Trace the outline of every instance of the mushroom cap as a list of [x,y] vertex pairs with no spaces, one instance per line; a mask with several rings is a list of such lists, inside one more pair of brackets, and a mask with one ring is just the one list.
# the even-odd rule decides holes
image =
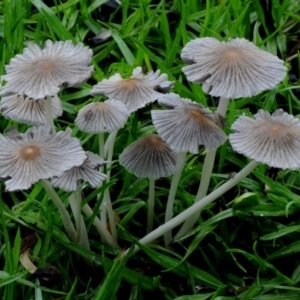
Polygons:
[[[28,97],[21,95],[14,94],[3,97],[0,104],[0,111],[2,115],[6,117],[17,121],[23,123],[34,125],[44,125],[48,122],[46,121],[45,108],[45,103],[46,99],[41,99],[34,101]],[[57,96],[53,96],[51,100],[52,114],[53,118],[59,117],[63,114],[62,104],[60,100]]]
[[40,180],[62,175],[63,172],[75,166],[81,165],[86,158],[85,152],[83,150],[78,139],[71,137],[71,129],[69,129],[52,134],[50,126],[42,126],[38,127],[33,127],[29,129],[24,133],[19,133],[15,130],[11,130],[7,132],[6,136],[0,135],[0,173],[1,178],[11,177],[6,182],[6,190],[11,191],[18,190],[22,190],[30,188],[32,184]]
[[55,96],[59,91],[62,86],[72,87],[81,85],[90,77],[94,66],[90,66],[92,54],[92,50],[82,44],[73,45],[72,41],[62,41],[54,42],[47,40],[43,49],[34,43],[30,43],[24,50],[22,54],[17,55],[11,59],[10,64],[5,66],[6,74],[2,78],[7,82],[1,91],[1,96],[12,93],[16,93],[27,96],[34,99],[41,99],[50,96]]
[[246,116],[241,116],[233,123],[232,127],[233,133],[229,135],[229,140],[234,150],[258,162],[260,162],[272,167],[284,169],[295,169],[300,168],[300,120],[278,108],[271,116],[269,112],[260,109],[254,117],[254,119]]
[[120,165],[124,166],[128,171],[132,173],[136,176],[142,178],[147,178],[156,179],[162,177],[166,177],[171,175],[175,173],[175,165],[177,160],[178,154],[174,151],[157,135],[153,134],[146,136],[139,139],[124,149],[119,158]]
[[161,110],[152,110],[151,112],[153,124],[159,134],[171,147],[180,152],[184,152],[199,153],[199,145],[203,145],[208,150],[212,150],[217,148],[227,140],[227,137],[220,127],[215,123],[215,119],[213,113],[209,109],[205,108],[200,104],[187,99],[180,98],[177,94],[171,93],[159,99],[159,103],[164,106],[169,108],[173,107],[173,109]]
[[181,56],[182,60],[192,65],[183,67],[183,71],[189,81],[203,83],[203,91],[213,96],[217,96],[227,98],[232,98],[249,97],[258,94],[264,90],[273,89],[279,82],[283,80],[286,74],[286,68],[283,61],[271,54],[258,48],[251,42],[243,38],[232,39],[227,42],[222,42],[210,37],[198,38],[189,42],[183,49]]
[[119,129],[123,127],[128,118],[130,114],[127,107],[121,102],[117,100],[107,100],[103,102],[91,103],[83,107],[79,112],[75,120],[76,125],[81,131],[89,133],[95,133],[112,132]]
[[135,111],[138,109],[143,107],[147,104],[153,102],[159,98],[162,94],[170,90],[173,86],[173,82],[167,81],[167,74],[160,74],[160,70],[155,71],[157,72],[149,71],[147,75],[143,75],[141,66],[134,69],[131,77],[126,79],[122,78],[119,73],[115,74],[108,79],[103,80],[93,87],[91,93],[93,96],[103,94],[112,99],[116,99],[124,103],[128,108],[130,113]]
[[74,167],[66,171],[60,176],[51,180],[51,183],[53,186],[69,192],[76,191],[78,187],[78,183],[82,180],[88,182],[92,188],[96,188],[100,186],[104,180],[106,180],[107,176],[96,169],[106,163],[100,156],[86,150],[87,159],[82,163],[82,165]]

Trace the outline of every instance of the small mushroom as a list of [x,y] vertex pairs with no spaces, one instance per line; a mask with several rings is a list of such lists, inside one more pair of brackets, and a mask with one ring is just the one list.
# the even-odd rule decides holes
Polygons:
[[124,103],[128,108],[130,113],[135,111],[138,109],[143,107],[147,104],[153,102],[159,98],[164,93],[168,91],[173,87],[173,83],[167,80],[167,74],[160,74],[160,70],[155,71],[157,72],[149,71],[147,75],[143,75],[141,66],[134,69],[131,78],[123,79],[119,73],[115,74],[108,79],[103,80],[93,87],[91,94],[95,96],[98,95],[103,94],[112,99],[116,99]]
[[120,164],[126,168],[129,172],[133,173],[136,177],[144,178],[157,179],[161,177],[166,177],[172,175],[174,172],[174,167],[176,162],[177,154],[158,135],[151,134],[145,137],[139,139],[124,149],[120,157]]
[[175,166],[178,154],[174,151],[157,135],[152,134],[139,139],[124,149],[120,157],[120,165],[124,166],[128,171],[141,178],[149,178],[149,188],[148,209],[147,232],[151,231],[153,227],[154,203],[154,195],[155,185],[154,180],[162,177],[166,177],[175,173]]
[[253,119],[244,115],[239,117],[233,124],[232,127],[233,132],[229,137],[230,144],[234,150],[258,162],[264,163],[271,167],[285,169],[296,169],[300,168],[300,120],[278,108],[273,114],[260,109]]
[[[12,94],[1,98],[0,110],[1,114],[7,118],[15,120],[19,122],[28,124],[33,125],[44,125],[47,123],[46,116],[46,103],[47,99],[41,99],[34,101],[28,97],[21,95],[17,94]],[[52,118],[55,118],[61,116],[63,112],[61,100],[57,96],[53,96],[52,99],[51,104]]]
[[79,112],[75,122],[77,126],[81,131],[89,133],[97,133],[112,132],[119,129],[123,127],[128,118],[129,114],[130,114],[126,106],[121,102],[117,100],[107,100],[103,102],[94,102],[87,105],[82,108]]
[[66,171],[60,176],[52,179],[51,183],[53,186],[69,192],[76,191],[81,181],[87,181],[92,188],[98,188],[107,177],[106,175],[98,171],[97,168],[102,165],[106,163],[101,157],[91,152],[86,151],[87,158],[80,166],[76,166]]
[[[107,174],[107,181],[109,182],[111,166],[112,166],[112,160],[114,144],[118,130],[123,127],[130,114],[126,105],[125,105],[120,101],[112,99],[101,102],[93,102],[83,107],[79,112],[75,122],[79,129],[84,132],[99,134],[99,149],[100,157],[104,158],[108,157],[107,169],[109,170]],[[113,211],[108,188],[104,191],[105,197],[101,204],[101,210],[102,214],[101,216],[103,223],[106,218],[106,209],[107,209],[110,221],[110,226],[114,235],[116,236],[116,230],[115,221],[113,217]],[[109,132],[110,134],[105,144],[104,132]],[[99,171],[102,171],[101,166]]]

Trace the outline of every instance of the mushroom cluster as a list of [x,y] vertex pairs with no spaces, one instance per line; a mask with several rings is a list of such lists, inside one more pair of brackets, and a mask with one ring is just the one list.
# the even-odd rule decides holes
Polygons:
[[29,128],[23,135],[14,130],[7,131],[6,136],[2,136],[2,168],[1,177],[12,177],[6,183],[7,190],[27,189],[35,182],[41,179],[46,179],[56,176],[61,176],[63,172],[80,165],[86,160],[86,156],[77,138],[71,138],[71,129],[56,133],[52,118],[62,115],[62,105],[58,93],[62,87],[68,87],[79,86],[89,78],[93,70],[91,64],[92,51],[80,43],[75,45],[70,41],[54,42],[47,40],[43,49],[34,43],[29,43],[22,53],[15,56],[5,68],[6,73],[2,78],[6,82],[0,93],[2,97],[0,108],[1,113],[6,117],[32,125],[41,126]]
[[[234,99],[242,97],[250,97],[256,95],[265,90],[272,89],[281,81],[283,80],[286,74],[286,68],[283,61],[276,56],[260,49],[250,42],[243,38],[230,39],[228,42],[221,42],[214,38],[208,37],[193,40],[187,43],[183,49],[181,55],[182,60],[190,65],[183,67],[183,71],[189,81],[202,83],[202,90],[212,96],[220,97],[219,104],[215,113],[216,120],[222,120],[226,118],[226,113],[230,99]],[[207,152],[204,163],[199,188],[194,201],[200,201],[207,193],[215,159],[216,151]],[[175,237],[181,236],[190,230],[198,220],[199,213],[188,219],[179,231]]]
[[[59,98],[59,93],[63,88],[80,86],[88,80],[94,69],[91,65],[92,51],[81,43],[75,45],[70,41],[53,42],[48,40],[43,48],[30,42],[21,55],[16,55],[5,68],[6,73],[2,78],[5,83],[0,92],[1,100],[0,111],[5,117],[35,126],[30,128],[24,133],[20,133],[13,129],[7,131],[5,135],[0,135],[0,173],[6,184],[6,190],[11,191],[27,189],[40,180],[50,179],[52,186],[75,194],[71,207],[77,206],[74,213],[78,228],[82,228],[82,216],[77,212],[81,210],[81,188],[86,188],[81,182],[87,182],[91,188],[99,188],[103,183],[103,200],[100,207],[100,219],[95,218],[95,225],[108,243],[117,247],[117,228],[115,223],[113,207],[109,192],[110,173],[114,162],[113,152],[115,141],[119,130],[124,127],[131,114],[148,105],[157,107],[151,111],[153,126],[137,133],[138,139],[129,145],[125,145],[119,159],[119,164],[136,176],[149,179],[147,233],[151,232],[153,228],[155,193],[155,180],[164,177],[173,176],[166,207],[165,222],[169,222],[173,215],[173,206],[188,152],[196,156],[200,152],[206,154],[196,201],[206,196],[217,150],[221,146],[226,147],[227,136],[222,128],[226,121],[226,112],[230,99],[254,96],[266,90],[274,88],[285,77],[286,69],[283,61],[243,38],[231,39],[226,42],[221,42],[214,38],[207,37],[193,40],[187,43],[182,50],[181,59],[188,64],[182,69],[188,81],[201,83],[203,91],[213,97],[220,97],[219,104],[215,112],[199,103],[201,99],[186,99],[171,91],[175,84],[159,70],[143,73],[142,67],[136,67],[127,75],[116,73],[93,86],[90,93],[93,98],[80,108],[75,123],[79,130],[89,135],[94,134],[99,142],[99,155],[82,149],[79,139],[71,137],[71,128],[56,132],[53,119],[62,115],[62,104]],[[295,169],[300,167],[300,157],[296,150],[300,145],[300,121],[280,109],[271,114],[261,109],[253,118],[241,116],[233,123],[229,141],[233,150],[259,162],[275,167],[287,169]],[[177,234],[181,235],[189,230],[197,219],[197,215],[192,216]],[[64,204],[56,202],[64,219],[64,224],[71,223],[71,218],[66,213]],[[172,239],[172,233],[165,231],[165,245],[169,246]],[[85,204],[83,208],[90,218],[92,209]],[[68,232],[74,237],[74,230],[71,225]],[[107,229],[107,214],[109,220],[110,234]]]
[[[93,66],[90,66],[92,54],[92,50],[80,43],[75,45],[70,41],[64,41],[54,42],[47,40],[43,49],[34,43],[29,43],[22,53],[15,56],[5,68],[6,74],[1,78],[7,83],[1,88],[0,96],[2,96],[1,109],[5,116],[21,122],[38,125],[46,124],[47,117],[51,119],[62,114],[60,101],[57,95],[62,87],[74,87],[79,86],[87,81],[93,71]],[[50,102],[49,111],[47,112],[47,106],[45,102]],[[23,103],[18,108],[16,102]],[[30,102],[30,101],[37,101],[36,105]],[[52,98],[54,103],[51,106]],[[19,114],[20,110],[23,113]]]

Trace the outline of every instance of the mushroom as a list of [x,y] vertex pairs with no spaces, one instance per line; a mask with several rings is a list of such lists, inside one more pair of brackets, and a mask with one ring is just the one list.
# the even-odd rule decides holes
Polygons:
[[[107,156],[108,160],[107,169],[109,170],[107,174],[107,183],[110,179],[110,172],[112,164],[113,149],[118,130],[123,127],[130,114],[127,107],[120,101],[111,99],[103,102],[93,102],[83,107],[79,112],[75,122],[79,129],[84,132],[93,133],[99,133],[99,148],[100,156],[104,158]],[[107,188],[104,192],[104,199],[101,204],[101,219],[103,223],[106,223],[106,209],[108,213],[111,229],[114,236],[116,237],[116,227],[110,198],[109,189]],[[111,132],[107,140],[106,144],[104,144],[104,132]]]
[[1,96],[13,93],[24,95],[36,100],[45,98],[48,96],[55,96],[59,91],[62,86],[66,86],[70,87],[79,86],[85,82],[90,76],[93,71],[93,66],[90,66],[92,54],[92,50],[80,43],[74,46],[72,41],[62,41],[54,42],[47,40],[43,50],[36,43],[29,43],[28,47],[24,49],[23,54],[19,54],[12,58],[9,64],[5,66],[6,75],[1,78],[6,81],[6,85],[1,89]]
[[54,42],[47,40],[43,50],[36,43],[29,43],[28,47],[24,49],[23,53],[19,54],[12,58],[9,64],[5,66],[6,74],[2,78],[6,83],[1,89],[0,96],[9,96],[13,94],[17,94],[26,98],[33,100],[47,99],[45,109],[47,124],[52,127],[52,132],[56,131],[53,121],[51,109],[51,97],[56,97],[61,87],[65,86],[70,87],[78,86],[85,82],[90,76],[93,71],[93,66],[90,66],[92,54],[92,50],[80,43],[74,46],[72,41],[62,41]]
[[[16,94],[6,96],[2,97],[0,107],[0,111],[2,115],[8,118],[15,120],[19,122],[28,124],[33,125],[44,125],[47,123],[46,116],[46,99],[41,99],[34,101],[27,97],[22,95]],[[57,96],[52,96],[51,106],[52,118],[55,118],[61,116],[63,112],[62,108],[62,104],[60,100]]]
[[[173,208],[177,189],[179,182],[185,163],[186,153],[189,151],[193,153],[199,153],[199,145],[203,145],[207,150],[211,150],[215,149],[225,142],[227,137],[220,127],[215,123],[215,119],[213,113],[209,109],[205,108],[200,104],[187,99],[182,99],[178,94],[170,93],[159,99],[158,102],[163,106],[171,109],[163,110],[152,110],[151,114],[154,125],[161,137],[173,148],[179,152],[178,160],[176,166],[176,171],[173,177],[167,203],[165,218],[165,222],[171,219],[173,214]],[[165,246],[168,247],[172,239],[172,233],[170,232],[165,235]]]
[[75,123],[80,130],[84,132],[91,133],[99,133],[110,132],[110,133],[123,127],[128,118],[129,114],[128,108],[120,101],[111,99],[113,100],[107,100],[103,102],[94,102],[87,105],[80,109],[76,119],[75,118]]
[[243,38],[230,39],[228,42],[221,42],[214,38],[208,37],[204,38],[198,38],[187,43],[183,49],[181,55],[182,60],[192,65],[183,67],[183,71],[186,75],[189,81],[203,83],[203,91],[213,96],[217,96],[227,98],[232,98],[249,97],[257,94],[265,90],[274,88],[279,82],[283,80],[286,74],[286,68],[283,61],[271,54],[258,48],[251,42]]
[[205,149],[210,150],[216,149],[226,141],[227,137],[220,127],[216,123],[214,115],[209,109],[205,108],[200,104],[187,99],[180,98],[180,96],[171,92],[158,100],[159,104],[170,109],[164,110],[152,110],[151,113],[154,126],[159,134],[171,147],[180,152],[184,152],[199,153],[199,145],[204,145]]
[[147,104],[153,102],[159,98],[162,94],[170,90],[173,86],[173,82],[167,81],[167,74],[160,74],[160,70],[155,71],[157,72],[149,71],[147,75],[143,75],[141,67],[138,67],[133,70],[132,76],[129,78],[123,79],[119,73],[112,76],[108,79],[103,80],[93,87],[91,94],[95,96],[103,94],[112,99],[116,99],[123,102],[127,106],[130,113],[135,111],[138,109],[143,107]]
[[64,172],[61,176],[57,177],[51,179],[51,183],[53,186],[69,192],[76,191],[81,181],[87,181],[92,188],[98,188],[101,184],[107,177],[106,175],[100,172],[96,169],[106,163],[101,157],[91,152],[87,151],[86,152],[87,159],[79,166],[76,166]]
[[35,182],[40,181],[58,209],[60,213],[67,233],[72,241],[76,241],[76,232],[71,220],[70,216],[65,206],[46,179],[56,176],[60,176],[65,171],[75,166],[81,165],[86,158],[86,156],[77,139],[71,137],[71,129],[53,134],[50,126],[41,126],[39,127],[33,127],[29,129],[24,133],[19,133],[14,128],[7,131],[6,136],[0,135],[0,172],[1,176],[5,181],[7,191],[25,190],[31,187]]
[[258,162],[264,163],[271,167],[286,169],[296,169],[300,168],[300,120],[297,118],[285,112],[281,109],[278,109],[272,114],[263,110],[259,110],[254,119],[244,115],[239,117],[233,124],[232,127],[233,132],[229,137],[230,144],[234,150]]
[[153,228],[154,203],[155,183],[155,179],[162,177],[166,177],[174,174],[177,157],[177,153],[170,148],[168,144],[163,141],[159,135],[150,134],[152,135],[145,136],[139,139],[124,149],[119,158],[120,165],[124,166],[128,171],[141,178],[149,178],[149,188],[148,209],[147,228],[147,232],[150,232]]
[[[81,213],[81,209],[88,217],[92,217],[90,213],[92,210],[86,202],[82,207],[81,188],[80,181],[87,181],[92,188],[98,188],[107,177],[108,176],[98,171],[97,167],[101,166],[106,163],[100,156],[91,152],[87,151],[86,152],[87,159],[79,166],[74,167],[66,171],[60,176],[51,179],[51,185],[53,186],[69,192],[74,192],[69,197],[69,202],[74,215],[76,225],[77,237],[76,242],[88,249],[89,249],[89,246],[86,228]],[[100,221],[97,217],[95,217],[93,223],[104,241],[113,247],[118,248],[116,241],[110,234],[105,226]]]
[[64,171],[68,170],[74,166],[80,166],[86,158],[86,156],[80,145],[79,140],[71,137],[71,130],[61,131],[53,135],[49,126],[41,126],[39,127],[33,127],[29,129],[24,133],[19,133],[15,130],[8,131],[6,136],[0,135],[0,173],[2,178],[10,177],[10,179],[5,181],[7,191],[24,190],[30,188],[32,184],[40,180],[62,175]]

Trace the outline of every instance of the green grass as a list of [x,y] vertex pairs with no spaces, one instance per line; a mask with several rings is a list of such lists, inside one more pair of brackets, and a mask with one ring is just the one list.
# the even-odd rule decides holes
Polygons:
[[[122,253],[103,244],[90,219],[85,218],[91,249],[85,249],[67,239],[59,214],[39,183],[26,192],[11,193],[3,192],[0,203],[0,297],[5,300],[22,299],[73,299],[126,299],[131,300],[154,299],[202,300],[206,299],[223,300],[232,299],[253,300],[300,299],[299,223],[300,209],[299,184],[299,171],[279,171],[274,182],[269,178],[267,166],[260,165],[254,173],[203,211],[195,228],[181,239],[174,242],[172,250],[163,248],[162,239],[146,246],[140,245],[142,251],[130,258],[123,258]],[[243,0],[181,0],[169,1],[123,0],[115,10],[103,6],[105,1],[78,0],[50,1],[49,7],[41,0],[0,0],[0,74],[4,74],[4,66],[32,40],[41,45],[47,40],[72,40],[90,45],[94,52],[93,62],[95,69],[91,79],[78,89],[64,90],[59,96],[63,100],[64,116],[55,121],[57,128],[73,127],[73,135],[81,139],[84,149],[98,153],[98,142],[96,136],[80,133],[73,122],[80,108],[90,102],[90,91],[93,84],[118,72],[127,78],[136,66],[143,66],[144,70],[159,69],[175,82],[173,91],[211,108],[216,109],[216,99],[204,94],[200,85],[188,82],[180,69],[185,65],[180,58],[181,48],[193,38],[210,36],[222,40],[239,37],[251,40],[259,47],[285,59],[295,53],[294,47],[298,45],[300,2],[292,0],[251,1]],[[125,251],[145,235],[146,204],[148,193],[148,181],[131,175],[116,162],[113,166],[111,188],[114,211],[122,218],[118,226],[119,243]],[[275,89],[250,98],[239,99],[231,103],[227,115],[228,126],[225,130],[228,135],[232,123],[242,114],[252,115],[260,108],[271,111],[281,108],[293,115],[300,115],[299,88],[299,56],[286,64],[297,79],[292,84],[288,77]],[[177,215],[193,203],[201,173],[204,156],[190,154],[177,192],[174,211]],[[154,103],[131,116],[117,137],[113,159],[117,160],[124,147],[143,135],[155,131],[151,123],[150,110],[158,106]],[[235,153],[227,143],[219,149],[210,187],[210,192],[226,181],[230,172],[239,170],[246,165],[246,159]],[[36,234],[36,242],[30,246],[36,264],[40,269],[52,265],[59,269],[60,274],[50,282],[39,281],[26,271],[19,262],[22,240],[32,233]],[[155,227],[163,224],[164,214],[170,179],[157,180]],[[94,191],[87,188],[83,190],[85,200],[98,210],[97,195],[103,191],[102,187]],[[90,40],[102,29],[111,29],[112,36],[102,43],[95,45]],[[28,126],[2,118],[0,122],[1,132],[14,124],[23,132]],[[255,193],[255,201],[245,201],[242,207],[234,200],[246,191]],[[69,194],[59,191],[62,200],[67,206]],[[264,185],[271,187],[267,193]]]

